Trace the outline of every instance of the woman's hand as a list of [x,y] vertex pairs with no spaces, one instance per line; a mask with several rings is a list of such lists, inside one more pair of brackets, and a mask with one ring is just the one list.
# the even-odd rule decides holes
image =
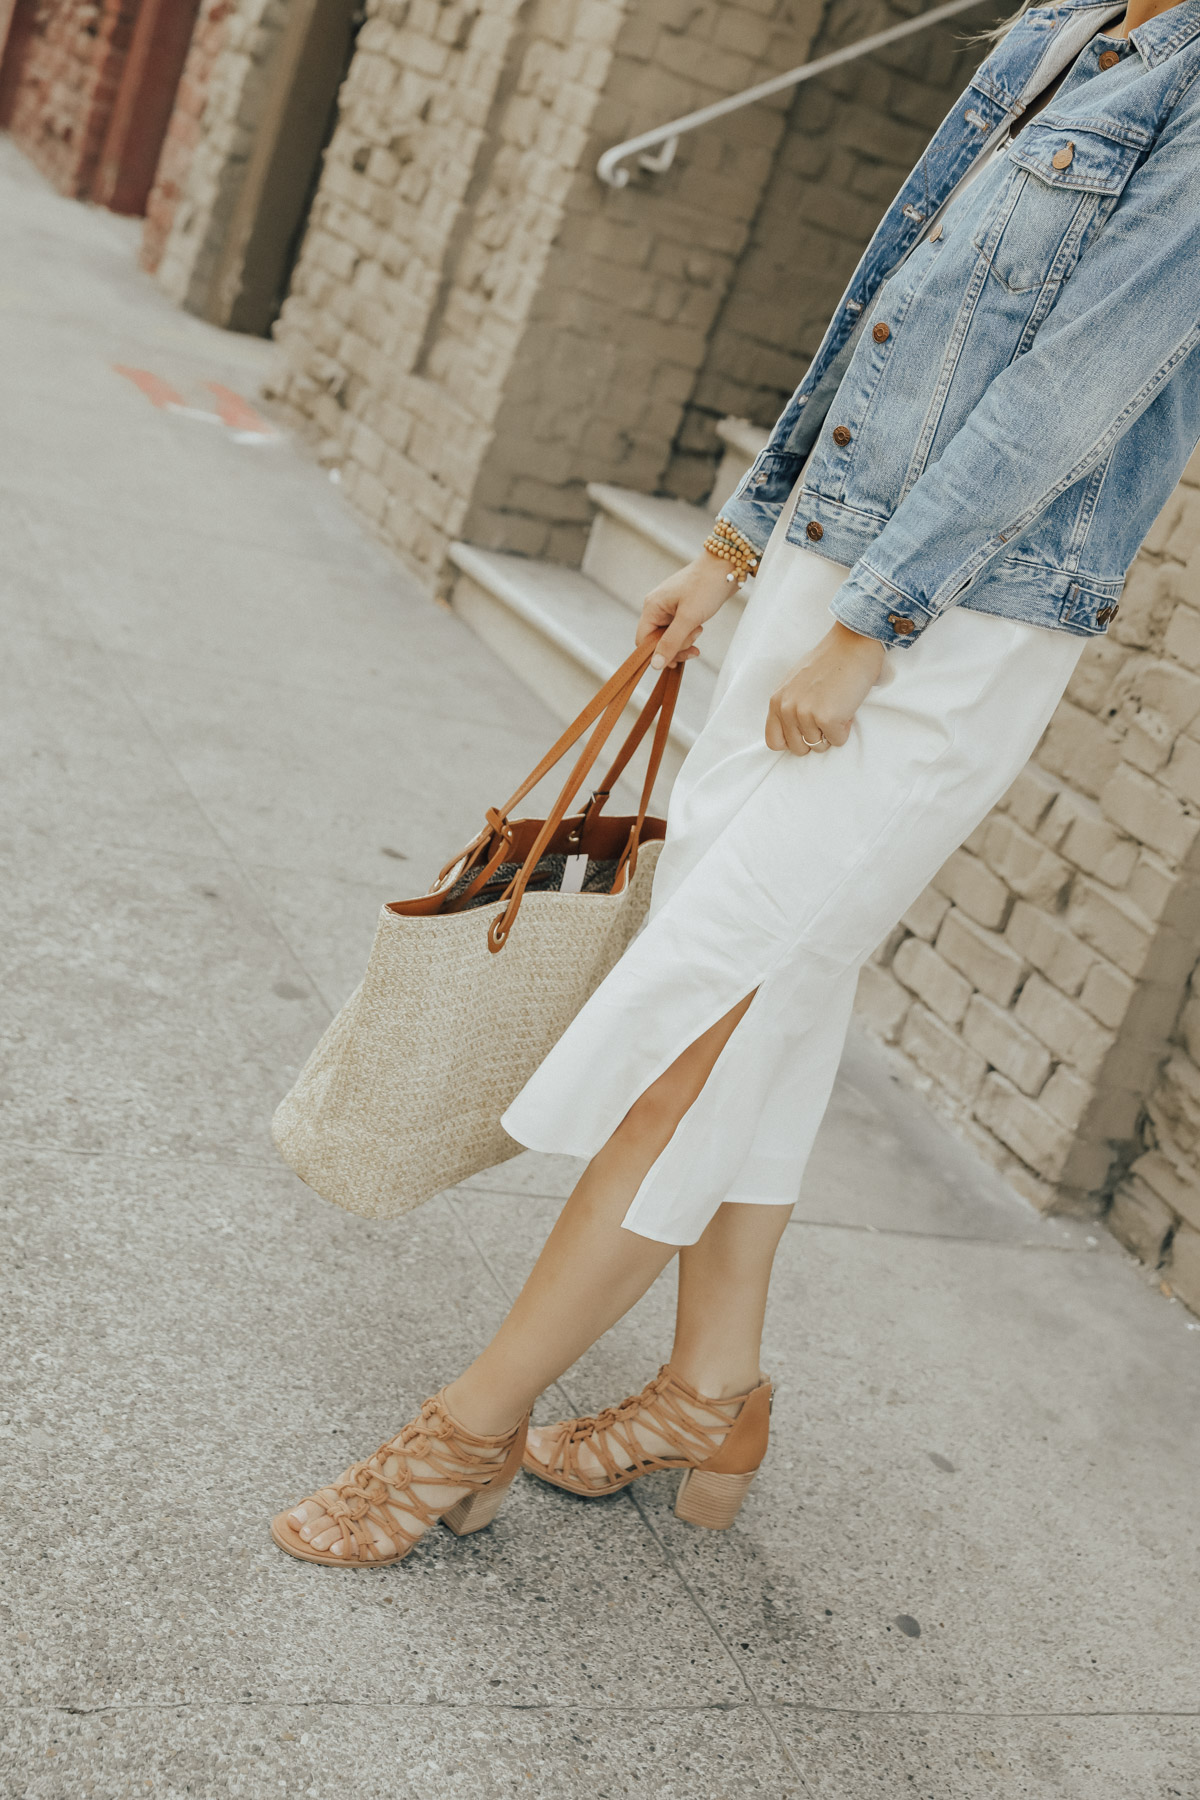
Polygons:
[[658,670],[698,656],[696,641],[704,625],[737,589],[736,583],[730,580],[732,565],[703,551],[689,564],[655,588],[645,600],[636,635],[636,644],[641,645],[652,632],[662,629],[663,634],[651,663],[653,669]]
[[766,724],[766,745],[774,751],[786,750],[800,756],[846,744],[855,714],[880,674],[885,653],[883,644],[875,638],[854,633],[838,621],[771,699]]

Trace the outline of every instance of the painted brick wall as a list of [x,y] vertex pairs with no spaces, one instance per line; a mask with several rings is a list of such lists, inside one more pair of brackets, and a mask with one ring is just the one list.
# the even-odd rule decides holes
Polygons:
[[[986,51],[970,39],[1013,10],[999,0],[800,86],[791,101],[785,133],[733,279],[716,319],[674,449],[664,488],[691,501],[708,494],[716,455],[715,422],[733,414],[770,427],[809,365],[841,293],[879,219]],[[903,0],[832,0],[811,51],[813,59],[899,22],[921,9]]]
[[[1165,1163],[1191,1164],[1196,1150],[1200,1008],[1193,1002],[1179,1016],[1200,930],[1200,452],[1136,560],[1109,636],[1089,644],[1041,745],[1005,799],[953,857],[864,971],[859,1003],[869,1025],[911,1059],[934,1103],[1035,1203],[1096,1212],[1120,1189],[1113,1227],[1132,1240],[1138,1206],[1165,1243],[1173,1201],[1161,1190]],[[1168,1148],[1146,1163],[1160,1129]],[[1198,1227],[1177,1205],[1171,1218]],[[1181,1256],[1192,1242],[1178,1226]]]
[[224,241],[238,199],[266,87],[270,59],[280,37],[291,0],[230,0],[222,7],[207,0],[181,84],[187,110],[173,118],[160,167],[161,181],[151,198],[144,254],[170,298],[203,314]]
[[77,198],[87,196],[104,140],[138,10],[139,0],[41,0],[35,11],[32,38],[26,53],[9,127],[14,140],[60,191]]
[[430,582],[436,579],[451,537],[577,561],[588,515],[584,482],[600,477],[652,488],[660,477],[783,125],[782,108],[751,109],[715,132],[691,139],[664,181],[640,174],[623,194],[602,188],[592,173],[599,150],[633,130],[731,91],[803,57],[819,18],[817,4],[754,0],[731,4],[660,0],[488,0],[478,9],[428,0],[375,0],[350,72],[308,235],[277,333],[288,365],[279,395],[342,470],[350,499]]
[[159,162],[154,186],[148,199],[141,251],[142,266],[153,272],[159,268],[180,207],[185,198],[195,155],[204,135],[206,110],[214,67],[226,42],[227,22],[233,9],[233,0],[202,0],[200,10]]
[[[1159,1270],[1166,1288],[1200,1314],[1200,965],[1196,966],[1186,989],[1184,1003],[1171,1036],[1167,1059],[1147,1103],[1140,1131],[1140,1152],[1116,1192],[1108,1219],[1112,1229],[1151,1269]],[[1200,630],[1199,612],[1194,621]]]
[[640,0],[621,25],[601,94],[513,363],[482,474],[463,527],[472,543],[522,550],[566,562],[579,561],[591,513],[585,483],[595,479],[649,491],[661,487],[666,464],[726,293],[737,271],[758,200],[771,172],[786,121],[786,99],[745,109],[681,140],[673,168],[661,177],[635,169],[629,186],[617,193],[596,181],[594,160],[606,146],[805,60],[819,20],[818,10],[761,0],[733,0],[706,6]]

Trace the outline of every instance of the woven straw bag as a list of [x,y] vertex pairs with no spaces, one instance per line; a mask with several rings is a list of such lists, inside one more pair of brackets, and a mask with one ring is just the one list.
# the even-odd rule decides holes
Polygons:
[[[630,701],[654,651],[654,639],[641,646],[598,692],[502,809],[487,809],[485,827],[420,899],[384,905],[364,980],[324,1034],[273,1119],[273,1137],[284,1159],[303,1180],[329,1201],[366,1217],[396,1217],[459,1181],[520,1153],[521,1147],[500,1128],[500,1116],[632,939],[644,918],[665,824],[646,815],[679,687],[680,667],[664,671],[602,783],[581,811],[569,816],[571,806]],[[655,730],[637,817],[607,817],[602,810],[611,790],[653,722]],[[547,818],[512,820],[512,811],[578,740],[591,733]]]

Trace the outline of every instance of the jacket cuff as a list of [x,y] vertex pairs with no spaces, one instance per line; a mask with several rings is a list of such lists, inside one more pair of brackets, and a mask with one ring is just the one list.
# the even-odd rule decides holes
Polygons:
[[933,615],[917,601],[890,586],[861,562],[837,591],[830,604],[830,610],[836,618],[854,632],[879,639],[888,649],[911,647],[930,623]]
[[717,517],[732,526],[751,544],[760,557],[765,549],[779,514],[779,508],[761,502],[731,497],[721,509]]
[[718,516],[731,525],[752,544],[761,557],[804,461],[802,456],[790,452],[771,449],[769,445],[761,452],[734,492],[721,508]]

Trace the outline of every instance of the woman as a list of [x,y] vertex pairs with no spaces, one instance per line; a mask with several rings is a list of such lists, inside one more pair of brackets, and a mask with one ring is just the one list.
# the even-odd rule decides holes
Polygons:
[[[1083,645],[1115,617],[1124,574],[1200,435],[1200,2],[1067,0],[1023,13],[990,55],[882,221],[803,381],[699,558],[648,597],[638,638],[660,629],[656,666],[693,655],[700,630],[751,570],[758,579],[719,680],[710,718],[676,782],[648,925],[512,1105],[503,1124],[525,1146],[591,1157],[513,1309],[488,1348],[385,1447],[274,1523],[275,1540],[295,1555],[342,1566],[397,1559],[438,1519],[461,1533],[489,1522],[518,1466],[585,1497],[610,1493],[654,1468],[683,1469],[678,1512],[708,1526],[729,1525],[767,1447],[769,1386],[758,1365],[770,1266],[834,1077],[860,964],[1019,772],[1057,704]],[[645,1390],[599,1416],[526,1432],[532,1401],[639,1298],[678,1253],[678,1318],[669,1362]]]

